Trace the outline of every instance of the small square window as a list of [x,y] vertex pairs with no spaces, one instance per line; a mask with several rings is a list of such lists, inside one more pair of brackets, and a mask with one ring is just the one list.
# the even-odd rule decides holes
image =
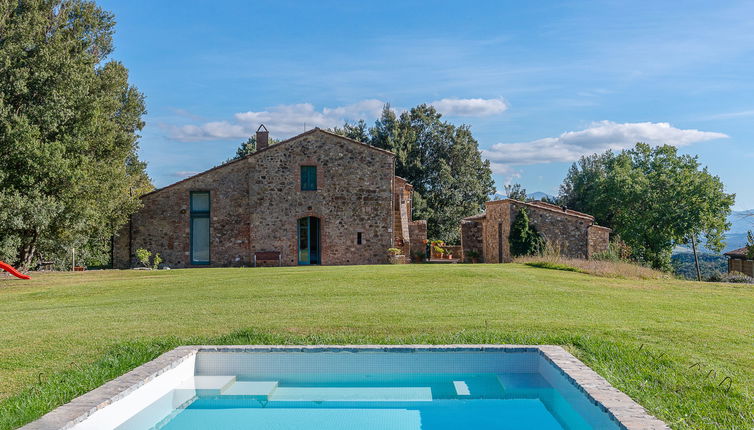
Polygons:
[[301,166],[301,190],[304,191],[317,190],[317,171],[316,166]]
[[361,245],[363,242],[363,236],[362,238],[363,233],[361,232],[357,232],[357,239],[356,241],[358,245]]

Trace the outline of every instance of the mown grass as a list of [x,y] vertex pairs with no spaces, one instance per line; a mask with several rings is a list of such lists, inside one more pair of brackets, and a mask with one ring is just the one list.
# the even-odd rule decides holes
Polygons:
[[584,270],[571,266],[561,263],[546,261],[534,261],[530,262],[524,263],[526,265],[532,267],[556,270],[568,271],[580,273],[586,273]]
[[[675,428],[751,429],[754,422],[754,289],[750,286],[711,284],[666,280],[654,281],[610,279],[512,264],[508,265],[416,265],[250,269],[206,269],[151,272],[117,271],[40,275],[28,282],[0,280],[0,430],[16,427],[178,345],[201,343],[228,344],[402,343],[511,343],[564,345],[604,377]],[[726,375],[734,379],[730,389],[720,383]]]

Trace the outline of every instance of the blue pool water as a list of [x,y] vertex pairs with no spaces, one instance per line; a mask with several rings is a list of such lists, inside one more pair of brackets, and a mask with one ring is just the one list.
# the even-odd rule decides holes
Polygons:
[[[298,430],[361,430],[556,429],[619,429],[618,425],[574,386],[550,363],[534,353],[493,353],[479,352],[359,353],[281,353],[231,356],[218,354],[197,359],[197,381],[205,377],[188,395],[179,388],[170,394],[175,403],[173,412],[162,418],[151,428],[165,430],[233,429]],[[118,428],[125,430],[137,429],[136,418]]]

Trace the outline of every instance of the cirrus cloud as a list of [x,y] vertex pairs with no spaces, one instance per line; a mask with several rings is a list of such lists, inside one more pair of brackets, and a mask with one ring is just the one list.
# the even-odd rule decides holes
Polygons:
[[511,166],[559,162],[573,162],[582,156],[609,150],[620,150],[632,147],[638,142],[644,142],[653,146],[668,144],[680,147],[698,142],[729,137],[724,133],[702,131],[694,129],[678,129],[667,123],[642,122],[638,123],[617,123],[610,121],[600,121],[583,130],[565,132],[558,136],[539,139],[527,142],[511,143],[498,143],[483,151],[483,156],[490,160],[494,171],[498,173],[511,172]]

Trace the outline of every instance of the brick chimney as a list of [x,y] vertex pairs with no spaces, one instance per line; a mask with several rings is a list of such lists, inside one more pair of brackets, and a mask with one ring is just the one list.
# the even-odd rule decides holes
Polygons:
[[269,145],[269,132],[263,124],[260,125],[256,132],[256,150],[258,151],[266,149]]

